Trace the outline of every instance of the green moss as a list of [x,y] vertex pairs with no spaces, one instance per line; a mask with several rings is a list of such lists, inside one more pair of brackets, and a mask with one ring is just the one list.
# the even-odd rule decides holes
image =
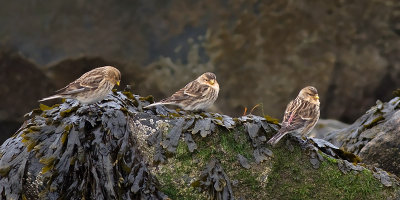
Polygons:
[[331,163],[336,164],[338,163],[337,159],[331,157],[321,152],[318,153],[326,160]]
[[238,173],[236,173],[232,174],[231,179],[234,180],[240,181],[240,187],[245,188],[247,188],[251,190],[250,192],[256,192],[260,190],[258,189],[263,189],[260,183],[257,179],[257,176],[253,174],[251,170],[249,170],[242,168],[243,169],[238,169],[234,171]]
[[393,195],[394,190],[389,188],[384,188],[382,184],[376,179],[375,179],[370,171],[366,170],[360,173],[351,172],[353,173],[343,174],[338,168],[337,161],[326,156],[327,160],[322,162],[319,169],[313,169],[310,163],[308,157],[299,147],[295,147],[295,152],[289,152],[283,148],[274,150],[275,156],[274,163],[265,189],[272,192],[267,194],[268,199],[272,198],[281,199],[386,199],[387,196]]
[[[254,192],[259,189],[256,178],[251,172],[242,168],[237,160],[237,154],[240,154],[252,161],[252,149],[250,143],[247,142],[247,136],[241,131],[245,128],[242,128],[238,131],[234,131],[230,132],[225,129],[219,129],[209,137],[203,138],[199,135],[193,135],[198,147],[198,148],[194,153],[190,153],[186,143],[182,141],[179,142],[176,153],[173,158],[168,161],[175,164],[170,166],[168,165],[163,166],[164,171],[161,173],[156,173],[158,178],[162,184],[162,191],[166,193],[171,199],[207,199],[206,193],[202,192],[199,192],[195,180],[199,177],[201,172],[208,163],[212,157],[220,160],[226,173],[234,179],[241,180],[239,184],[250,186],[255,190],[251,190]],[[188,177],[193,181],[187,182],[183,177]]]
[[199,166],[195,164],[195,162],[192,158],[191,154],[188,149],[186,143],[180,141],[177,148],[177,152],[173,158],[170,158],[170,162],[174,163],[173,167],[167,165],[162,167],[161,173],[157,174],[159,180],[162,186],[161,190],[166,194],[172,199],[205,199],[206,196],[195,188],[190,186],[190,179],[194,180],[194,177],[198,176],[198,172],[201,170]]
[[243,129],[239,129],[238,131],[234,132],[226,132],[220,135],[221,139],[221,147],[227,152],[232,153],[229,155],[236,159],[235,155],[240,154],[248,159],[252,160],[252,149],[248,142],[247,141],[247,137],[244,133]]
[[[161,169],[154,173],[161,182],[162,191],[172,199],[207,199],[207,194],[198,190],[199,184],[198,177],[211,158],[217,158],[221,163],[225,172],[234,184],[232,188],[235,194],[235,198],[243,197],[245,199],[385,199],[393,197],[399,188],[385,188],[378,180],[374,178],[371,172],[366,170],[358,173],[351,172],[345,175],[339,170],[337,160],[319,152],[325,158],[318,169],[314,169],[310,163],[308,154],[296,145],[293,152],[288,151],[282,144],[273,150],[275,156],[259,164],[254,163],[252,146],[242,126],[231,131],[224,129],[219,129],[211,135],[204,138],[197,134],[193,136],[198,148],[195,152],[190,153],[186,144],[183,140],[179,142],[176,154],[168,160],[168,164],[159,166]],[[238,153],[247,158],[251,166],[249,170],[242,167],[236,158]]]

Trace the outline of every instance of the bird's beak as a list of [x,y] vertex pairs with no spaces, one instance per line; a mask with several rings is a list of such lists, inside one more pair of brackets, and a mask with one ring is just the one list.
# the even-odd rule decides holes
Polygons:
[[320,98],[318,97],[320,96],[316,95],[313,97],[317,100]]
[[212,85],[214,85],[215,81],[214,79],[213,79],[208,82]]
[[120,81],[117,81],[116,85],[117,84],[118,87],[120,85]]

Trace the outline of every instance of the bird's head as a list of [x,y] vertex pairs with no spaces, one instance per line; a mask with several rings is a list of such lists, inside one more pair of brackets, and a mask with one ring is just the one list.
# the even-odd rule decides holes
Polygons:
[[320,105],[319,98],[318,93],[316,88],[312,86],[308,86],[304,88],[300,91],[300,92],[298,96],[303,99],[312,103]]
[[120,71],[116,68],[111,66],[106,66],[105,68],[106,72],[106,75],[110,82],[119,86],[120,84],[121,79],[121,75]]
[[216,87],[220,88],[219,87],[218,83],[216,79],[216,75],[215,74],[210,72],[207,72],[203,74],[197,79],[201,84],[205,84],[208,85],[212,87]]

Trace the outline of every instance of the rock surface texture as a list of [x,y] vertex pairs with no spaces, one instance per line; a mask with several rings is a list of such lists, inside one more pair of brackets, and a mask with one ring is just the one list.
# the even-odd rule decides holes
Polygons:
[[7,140],[0,148],[0,195],[2,199],[169,199],[269,199],[312,198],[317,199],[337,197],[363,199],[392,199],[399,198],[400,194],[398,178],[378,168],[356,164],[359,160],[357,156],[337,148],[324,140],[312,139],[305,141],[292,136],[285,137],[275,149],[267,148],[266,141],[280,128],[274,119],[250,115],[234,118],[216,113],[194,113],[168,109],[163,106],[157,106],[148,111],[142,108],[154,101],[152,97],[140,97],[127,91],[121,92],[114,91],[104,101],[88,106],[83,106],[72,100],[50,107],[43,105],[29,113],[25,122],[15,135]]
[[363,162],[375,165],[395,174],[400,175],[400,142],[399,138],[400,128],[400,97],[396,97],[388,102],[384,103],[378,100],[375,105],[367,111],[367,112],[348,127],[325,134],[322,134],[316,137],[324,139],[339,147],[341,147],[345,150],[360,156]]

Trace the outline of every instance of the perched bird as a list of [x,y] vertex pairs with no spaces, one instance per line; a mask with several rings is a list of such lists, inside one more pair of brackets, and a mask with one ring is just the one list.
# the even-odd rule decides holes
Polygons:
[[69,84],[65,87],[57,91],[55,95],[45,98],[39,101],[40,102],[52,99],[61,98],[70,98],[75,99],[84,104],[90,104],[104,99],[111,91],[115,84],[119,85],[121,78],[121,74],[119,70],[111,66],[105,66],[103,67],[99,67],[87,72],[77,79]]
[[302,89],[299,93],[297,97],[289,103],[286,109],[281,127],[277,134],[272,137],[267,143],[273,146],[278,143],[280,139],[288,133],[295,132],[303,137],[305,137],[312,129],[315,125],[319,118],[320,114],[320,105],[318,93],[316,87],[309,86]]
[[211,106],[214,103],[218,96],[219,90],[219,85],[216,79],[215,74],[210,72],[206,72],[193,81],[189,83],[184,87],[178,91],[173,94],[172,96],[155,103],[149,105],[144,108],[147,108],[158,105],[174,105],[179,107],[185,110],[195,111],[196,110],[204,110]]

